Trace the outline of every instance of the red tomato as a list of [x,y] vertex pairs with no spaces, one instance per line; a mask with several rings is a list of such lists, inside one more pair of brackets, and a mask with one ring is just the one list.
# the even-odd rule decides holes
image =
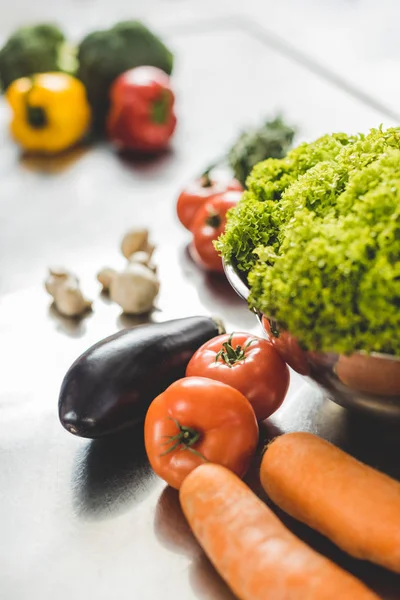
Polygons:
[[241,184],[235,179],[225,181],[221,179],[212,179],[205,173],[203,176],[189,183],[179,196],[177,203],[177,214],[180,221],[185,228],[190,230],[197,212],[208,200],[217,195],[229,190],[234,190],[243,191]]
[[265,419],[278,409],[285,397],[289,383],[289,371],[285,363],[271,344],[267,341],[247,333],[235,333],[218,336],[207,342],[195,352],[187,367],[186,376],[200,376],[220,381],[229,385],[240,391],[250,401],[258,421]]
[[309,375],[309,366],[306,352],[302,350],[295,338],[283,329],[278,332],[273,331],[270,320],[263,316],[262,320],[262,324],[270,342],[276,349],[282,358],[293,370],[302,375]]
[[170,80],[167,74],[160,69],[148,66],[143,66],[126,71],[115,80],[110,91],[111,106],[107,121],[107,130],[110,139],[119,147],[136,151],[152,153],[164,150],[167,146],[176,126],[176,117],[174,111],[174,95],[170,87]]
[[228,191],[212,198],[198,210],[191,229],[193,233],[192,252],[193,258],[202,266],[208,270],[218,272],[223,272],[222,260],[215,249],[213,243],[224,232],[226,223],[226,215],[227,211],[238,203],[243,193],[239,191]]
[[253,410],[245,397],[235,389],[223,383],[200,377],[192,377],[179,380],[173,384],[153,401],[146,416],[145,425],[145,444],[148,457],[153,470],[172,487],[179,489],[184,479],[193,469],[207,461],[223,465],[241,477],[245,474],[255,453],[258,440],[258,427]]

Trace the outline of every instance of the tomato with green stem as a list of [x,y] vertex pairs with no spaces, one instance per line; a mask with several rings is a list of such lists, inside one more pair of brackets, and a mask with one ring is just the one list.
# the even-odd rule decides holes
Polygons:
[[243,186],[235,179],[225,179],[211,175],[211,171],[214,169],[214,165],[208,169],[198,178],[188,183],[179,195],[177,203],[177,214],[180,221],[186,229],[191,230],[194,221],[197,213],[202,206],[215,196],[230,190],[243,191]]
[[244,476],[255,453],[258,441],[258,425],[250,403],[239,391],[223,383],[200,377],[189,377],[177,381],[151,403],[145,421],[145,444],[148,457],[153,470],[172,487],[179,489],[186,476],[195,468],[205,462],[219,463],[240,476]]
[[265,419],[278,409],[286,396],[290,378],[288,368],[281,356],[268,341],[248,333],[237,332],[218,336],[210,340],[198,349],[190,360],[186,370],[186,375],[205,377],[219,381],[229,385],[240,391],[248,400],[252,406],[258,421]]
[[225,230],[227,211],[237,205],[243,193],[239,191],[228,191],[212,198],[199,210],[195,218],[191,229],[193,234],[192,251],[192,255],[195,261],[207,270],[218,272],[223,272],[222,260],[214,246],[214,243]]

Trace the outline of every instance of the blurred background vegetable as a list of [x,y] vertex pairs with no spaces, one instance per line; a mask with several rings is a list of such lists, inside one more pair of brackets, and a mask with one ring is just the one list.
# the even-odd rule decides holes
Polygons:
[[84,313],[91,309],[92,305],[91,301],[85,297],[81,290],[78,277],[73,273],[63,268],[49,268],[48,276],[45,282],[45,289],[53,298],[55,307],[61,315],[69,317],[79,317]]
[[292,144],[295,133],[295,129],[286,123],[280,115],[272,120],[265,123],[262,127],[249,129],[241,134],[230,150],[228,157],[228,161],[236,178],[244,185],[253,167],[258,163],[268,158],[282,158],[286,155]]
[[210,174],[210,170],[206,170],[202,176],[188,183],[179,195],[177,203],[177,214],[180,221],[185,228],[190,231],[198,211],[208,200],[217,195],[229,190],[243,190],[242,186],[236,179],[218,177]]
[[114,25],[111,29],[92,32],[83,39],[79,46],[78,51],[79,66],[78,75],[86,87],[88,98],[94,112],[94,124],[96,128],[103,129],[109,106],[109,90],[114,80],[127,70],[144,65],[157,67],[169,75],[172,71],[173,65],[173,55],[158,37],[139,21],[126,21]]
[[77,64],[74,47],[66,41],[64,33],[55,24],[38,24],[33,26],[23,27],[15,31],[9,38],[0,52],[0,84],[4,92],[14,80],[22,77],[45,72],[64,71],[74,74]]
[[53,154],[66,150],[81,140],[89,128],[91,113],[86,97],[85,89],[82,83],[74,77],[65,73],[44,73],[30,77],[25,77],[14,81],[7,90],[6,97],[13,113],[10,129],[13,137],[25,150],[36,153]]
[[174,95],[170,86],[170,77],[163,71],[155,67],[142,66],[127,71],[118,77],[111,86],[110,97],[111,105],[107,120],[107,130],[108,136],[118,148],[146,153],[155,153],[165,150],[176,127],[176,117],[174,111]]
[[238,190],[231,190],[213,197],[206,202],[198,211],[192,225],[193,238],[191,248],[191,253],[193,258],[199,265],[207,270],[216,272],[223,273],[223,267],[221,258],[214,247],[214,243],[225,230],[227,212],[237,204],[241,198],[242,192]]

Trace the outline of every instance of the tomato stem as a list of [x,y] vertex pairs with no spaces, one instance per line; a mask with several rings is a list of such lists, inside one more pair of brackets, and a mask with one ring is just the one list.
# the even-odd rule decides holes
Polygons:
[[216,229],[221,226],[222,220],[220,216],[217,212],[213,211],[211,212],[210,210],[209,214],[206,219],[206,224]]
[[200,177],[202,187],[211,187],[214,183],[212,179],[210,178],[210,174],[215,168],[224,163],[226,163],[226,157],[224,156],[217,159],[205,169]]
[[233,367],[233,365],[246,359],[246,352],[248,348],[252,343],[256,341],[255,339],[250,340],[244,347],[237,345],[235,349],[232,344],[232,341],[234,333],[232,333],[227,341],[223,343],[221,349],[216,355],[215,363],[216,362],[221,359],[221,361],[228,365],[229,369]]
[[212,163],[214,164],[209,165],[202,174],[200,178],[201,184],[204,188],[210,187],[214,184],[210,176],[211,171],[215,168],[216,164],[217,163]]
[[270,327],[272,335],[276,338],[279,338],[280,334],[276,321],[272,319],[269,319]]
[[159,456],[164,456],[177,449],[180,447],[184,450],[188,450],[202,458],[205,462],[207,460],[202,454],[192,447],[201,439],[201,434],[194,429],[180,424],[178,420],[171,417],[178,429],[178,433],[173,436],[165,436],[167,440],[164,445],[173,443],[171,444],[173,445]]
[[207,172],[204,172],[200,179],[202,187],[206,188],[211,187],[213,183],[209,175],[209,171],[205,171]]

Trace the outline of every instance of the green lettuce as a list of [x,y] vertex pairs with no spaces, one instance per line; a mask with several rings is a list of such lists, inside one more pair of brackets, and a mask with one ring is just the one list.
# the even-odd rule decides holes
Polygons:
[[250,305],[277,320],[280,325],[296,336],[305,348],[313,350],[328,350],[347,353],[357,350],[383,352],[400,356],[400,340],[397,335],[400,325],[400,127],[386,130],[374,129],[368,134],[350,138],[342,134],[321,138],[313,144],[303,144],[279,161],[268,160],[256,166],[248,180],[249,188],[238,207],[230,213],[225,234],[219,239],[218,246],[226,260],[235,262],[247,273],[251,290]]

